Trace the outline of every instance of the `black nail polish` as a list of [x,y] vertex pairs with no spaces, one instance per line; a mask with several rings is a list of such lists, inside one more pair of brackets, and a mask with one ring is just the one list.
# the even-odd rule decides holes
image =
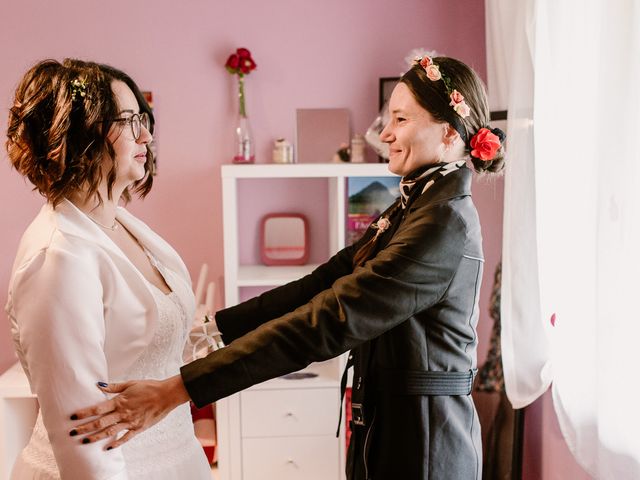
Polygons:
[[104,382],[100,381],[101,382],[97,382],[97,385],[100,387],[104,388],[108,387],[108,384]]
[[90,439],[88,438],[84,438],[82,441],[83,444],[87,444],[90,443]]
[[70,417],[71,420],[78,420],[78,416],[76,414],[72,414]]
[[110,446],[106,448],[107,451],[111,450],[113,447]]
[[71,436],[76,436],[78,434],[77,430],[73,429],[69,432],[70,437]]

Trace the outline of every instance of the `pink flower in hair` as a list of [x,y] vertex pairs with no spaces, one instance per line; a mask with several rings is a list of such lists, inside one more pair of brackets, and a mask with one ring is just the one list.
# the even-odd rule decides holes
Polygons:
[[427,77],[432,81],[436,81],[441,79],[442,77],[441,73],[438,66],[433,64],[431,65],[430,65],[425,69]]
[[450,95],[451,101],[449,105],[455,107],[455,105],[463,102],[464,98],[462,94],[458,91],[454,89],[451,93]]
[[431,57],[427,56],[425,56],[420,59],[419,60],[420,65],[426,70],[427,68],[433,64]]
[[470,109],[467,104],[463,101],[459,103],[458,103],[453,106],[454,111],[460,116],[463,118],[469,117],[470,113]]

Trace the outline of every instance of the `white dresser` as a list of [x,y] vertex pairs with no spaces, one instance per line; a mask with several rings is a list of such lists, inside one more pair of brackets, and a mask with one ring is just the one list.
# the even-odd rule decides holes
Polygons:
[[238,395],[241,421],[240,430],[242,450],[242,480],[263,480],[267,479],[282,480],[323,480],[340,478],[342,473],[340,462],[342,443],[336,436],[337,421],[339,417],[339,390],[332,372],[333,364],[329,363],[310,366],[305,372],[319,374],[313,379],[275,379],[242,392]]

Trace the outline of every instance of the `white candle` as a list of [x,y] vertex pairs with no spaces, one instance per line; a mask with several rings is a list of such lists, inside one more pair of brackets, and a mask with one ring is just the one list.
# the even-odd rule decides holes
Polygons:
[[196,286],[195,294],[195,298],[196,306],[202,304],[202,297],[204,292],[204,288],[208,271],[208,265],[204,262],[201,267],[198,280]]
[[214,303],[214,290],[215,286],[214,282],[210,282],[208,285],[206,295],[206,302],[205,300],[206,309],[207,313],[211,314],[213,313]]

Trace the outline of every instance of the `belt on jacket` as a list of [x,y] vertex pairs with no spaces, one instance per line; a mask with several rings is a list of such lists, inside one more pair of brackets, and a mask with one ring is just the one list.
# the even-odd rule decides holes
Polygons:
[[471,394],[474,378],[477,370],[473,369],[464,372],[450,371],[431,371],[382,369],[376,380],[377,390],[392,395],[416,395],[439,396],[452,396],[467,395]]
[[[436,396],[465,396],[471,394],[473,383],[477,370],[471,369],[465,372],[400,370],[383,369],[375,378],[378,394],[391,395],[413,395]],[[353,425],[366,426],[366,419],[363,404],[354,402],[351,406],[352,414]]]

